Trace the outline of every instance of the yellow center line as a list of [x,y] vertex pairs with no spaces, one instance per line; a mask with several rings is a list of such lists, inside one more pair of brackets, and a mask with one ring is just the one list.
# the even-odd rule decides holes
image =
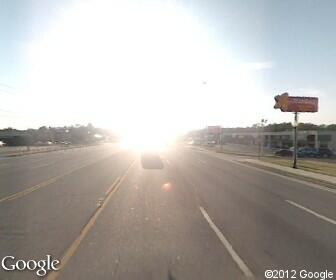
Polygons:
[[58,277],[61,270],[65,267],[72,257],[76,252],[81,243],[84,239],[88,233],[95,224],[98,218],[106,206],[113,195],[118,189],[125,179],[128,174],[135,163],[135,159],[127,169],[121,178],[119,176],[110,187],[103,201],[88,222],[81,231],[79,235],[70,246],[66,251],[61,260],[57,271],[53,271],[48,275],[47,280],[56,280]]
[[74,168],[67,172],[57,176],[51,178],[38,184],[28,188],[24,190],[7,196],[2,198],[0,198],[0,203],[7,201],[10,201],[27,195],[33,192],[49,185],[64,177],[69,175],[81,169],[95,164],[98,162],[108,158],[109,157],[105,157],[103,158],[95,161],[88,164],[83,165],[79,167]]

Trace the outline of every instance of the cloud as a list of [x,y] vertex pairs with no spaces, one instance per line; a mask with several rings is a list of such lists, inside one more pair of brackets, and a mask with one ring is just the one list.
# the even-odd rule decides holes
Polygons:
[[274,63],[271,61],[262,61],[260,62],[254,62],[244,63],[243,66],[245,68],[248,70],[254,71],[270,69],[274,67]]

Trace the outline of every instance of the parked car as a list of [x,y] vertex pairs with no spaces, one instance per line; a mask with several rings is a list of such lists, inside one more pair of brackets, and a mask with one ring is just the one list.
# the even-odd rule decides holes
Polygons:
[[319,147],[318,152],[319,157],[325,157],[330,158],[334,156],[334,155],[333,151],[328,148],[320,148]]
[[277,151],[276,150],[275,155],[280,156],[293,156],[293,152],[291,150],[287,149],[281,149]]
[[51,145],[54,143],[50,141],[38,141],[33,144],[36,146],[46,146]]
[[318,157],[319,155],[319,153],[317,149],[309,147],[301,147],[303,148],[299,148],[297,152],[298,157]]
[[208,140],[210,141],[207,141],[207,145],[211,147],[215,146],[216,142],[217,141],[212,140]]

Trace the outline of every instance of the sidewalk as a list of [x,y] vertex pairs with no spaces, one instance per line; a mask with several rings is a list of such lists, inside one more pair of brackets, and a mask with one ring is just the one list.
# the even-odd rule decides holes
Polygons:
[[299,169],[294,169],[290,167],[283,166],[276,164],[270,163],[255,159],[250,159],[244,158],[246,159],[240,159],[239,161],[243,163],[245,162],[263,166],[279,170],[285,172],[304,177],[320,181],[323,181],[331,184],[336,185],[336,177],[307,171]]

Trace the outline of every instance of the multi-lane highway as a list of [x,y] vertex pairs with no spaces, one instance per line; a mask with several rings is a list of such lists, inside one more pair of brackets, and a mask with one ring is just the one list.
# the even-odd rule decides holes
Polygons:
[[[314,272],[330,271],[336,274],[336,192],[244,165],[238,162],[231,156],[222,156],[181,146],[171,147],[161,154],[162,165],[151,165],[152,169],[144,168],[138,153],[112,145],[101,145],[91,147],[0,159],[0,258],[13,255],[16,259],[39,260],[49,255],[61,261],[60,269],[47,275],[44,279],[176,279],[264,279],[265,270],[272,269],[290,270],[290,276],[303,270]],[[0,279],[39,279],[33,271],[6,271],[0,266]]]

